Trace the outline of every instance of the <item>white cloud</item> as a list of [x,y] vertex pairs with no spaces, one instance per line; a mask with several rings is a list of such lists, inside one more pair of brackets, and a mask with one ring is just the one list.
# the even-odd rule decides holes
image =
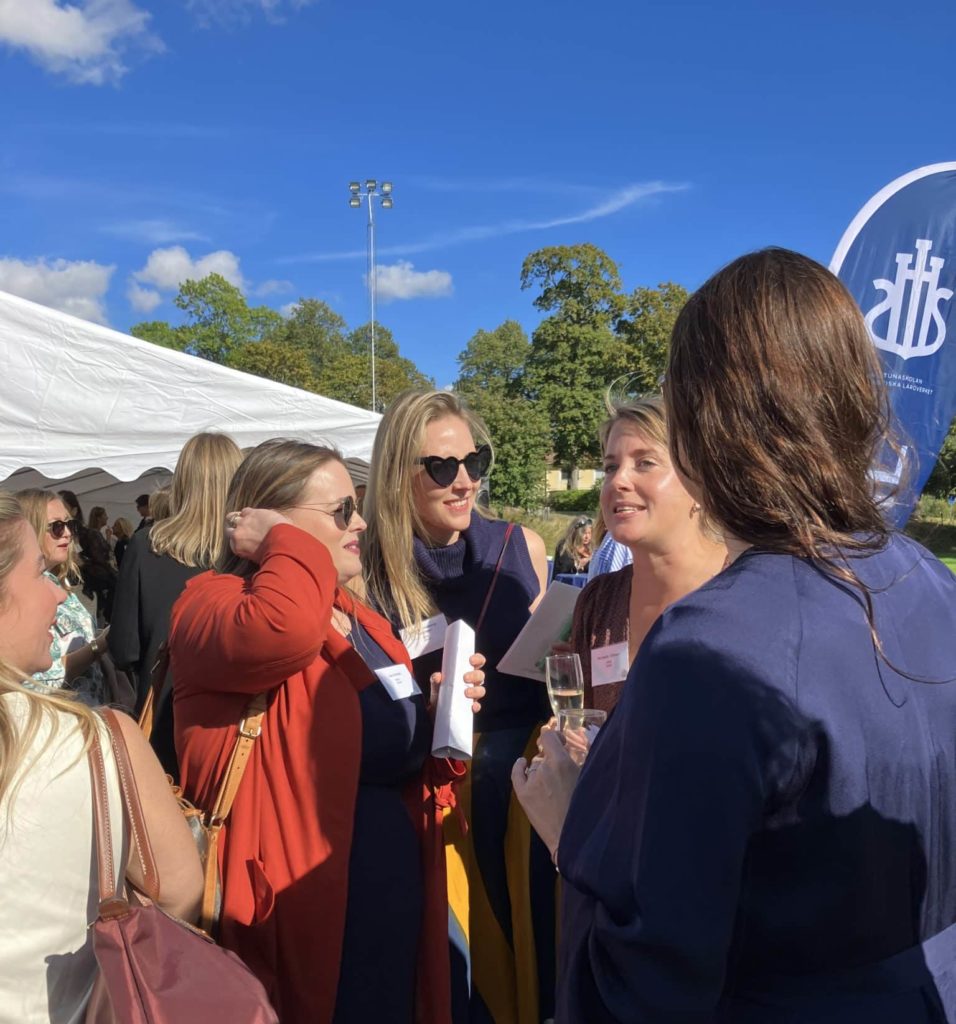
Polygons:
[[269,20],[275,22],[282,22],[287,11],[295,12],[311,5],[316,0],[187,0],[187,8],[194,14],[201,25],[206,26],[214,22],[225,23],[239,21],[247,21],[252,14],[261,13]]
[[376,289],[378,297],[384,302],[417,298],[450,296],[453,291],[451,274],[442,270],[416,271],[411,262],[400,260],[392,265],[376,265]]
[[42,258],[32,262],[9,258],[0,258],[0,289],[87,320],[105,324],[107,320],[103,299],[116,266],[99,264],[93,261],[71,261],[59,259],[48,262]]
[[280,307],[279,311],[282,316],[287,319],[291,318],[297,309],[299,304],[296,302],[290,302]]
[[132,281],[151,286],[160,291],[176,291],[184,281],[201,279],[212,273],[218,274],[240,289],[244,289],[246,284],[240,269],[238,256],[227,250],[218,250],[194,260],[182,245],[156,249],[150,254],[144,267],[132,275]]
[[253,294],[260,297],[265,297],[278,294],[286,294],[294,289],[294,284],[290,281],[282,279],[268,279],[255,287],[252,291]]
[[0,0],[0,41],[12,47],[27,50],[36,61],[52,72],[63,74],[76,83],[98,85],[119,80],[128,69],[124,61],[124,53],[132,44],[155,53],[164,48],[160,39],[147,30],[151,15],[128,0],[80,0],[69,5],[54,0]]
[[151,313],[162,301],[162,297],[159,292],[149,288],[143,288],[134,281],[130,281],[127,290],[127,298],[132,308],[141,313]]
[[[581,211],[538,221],[528,220],[513,220],[492,224],[468,226],[435,235],[420,242],[389,246],[377,250],[381,256],[409,255],[435,250],[458,244],[480,241],[508,235],[541,231],[560,227],[586,223],[613,215],[639,202],[659,195],[684,191],[689,188],[689,184],[654,181],[628,185],[611,193],[604,199]],[[323,262],[357,259],[367,255],[363,249],[341,251],[315,252],[279,259],[278,263]]]
[[172,221],[160,218],[123,221],[104,225],[100,229],[103,233],[153,245],[162,245],[170,242],[186,240],[207,241],[207,237],[198,232],[186,228],[182,228]]

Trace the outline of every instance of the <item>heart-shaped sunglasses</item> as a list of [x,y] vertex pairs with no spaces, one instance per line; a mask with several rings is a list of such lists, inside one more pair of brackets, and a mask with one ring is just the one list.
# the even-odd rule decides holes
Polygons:
[[492,454],[490,445],[481,445],[477,450],[469,453],[464,458],[442,457],[433,455],[420,457],[416,461],[422,465],[429,476],[438,486],[446,487],[452,484],[458,475],[459,467],[463,465],[470,479],[477,483],[487,472],[491,462]]

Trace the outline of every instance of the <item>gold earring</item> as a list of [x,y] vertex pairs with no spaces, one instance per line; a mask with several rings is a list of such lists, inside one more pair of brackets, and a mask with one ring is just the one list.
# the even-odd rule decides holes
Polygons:
[[690,517],[692,518],[701,512],[701,506],[696,502],[690,507]]

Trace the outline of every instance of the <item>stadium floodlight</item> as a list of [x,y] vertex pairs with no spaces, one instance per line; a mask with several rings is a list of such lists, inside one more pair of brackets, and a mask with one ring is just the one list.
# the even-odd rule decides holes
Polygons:
[[377,180],[366,178],[364,191],[359,182],[350,182],[349,187],[349,207],[358,209],[364,201],[368,207],[367,243],[368,265],[367,276],[369,295],[370,319],[371,400],[371,409],[378,412],[377,405],[376,356],[375,333],[376,297],[377,283],[375,267],[374,214],[373,198],[378,198],[383,209],[393,208],[392,182],[382,182],[379,192]]

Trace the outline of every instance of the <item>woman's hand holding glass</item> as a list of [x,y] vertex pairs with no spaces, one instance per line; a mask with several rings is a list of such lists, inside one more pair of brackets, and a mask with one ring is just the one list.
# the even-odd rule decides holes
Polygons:
[[[486,660],[482,654],[476,653],[468,659],[474,670],[467,673],[463,676],[463,681],[467,684],[463,695],[472,702],[473,713],[477,714],[481,707],[480,701],[486,696],[486,690],[483,684],[485,675],[482,669]],[[439,671],[430,676],[431,690],[429,707],[433,708],[437,704],[438,690],[442,682],[442,675]]]

